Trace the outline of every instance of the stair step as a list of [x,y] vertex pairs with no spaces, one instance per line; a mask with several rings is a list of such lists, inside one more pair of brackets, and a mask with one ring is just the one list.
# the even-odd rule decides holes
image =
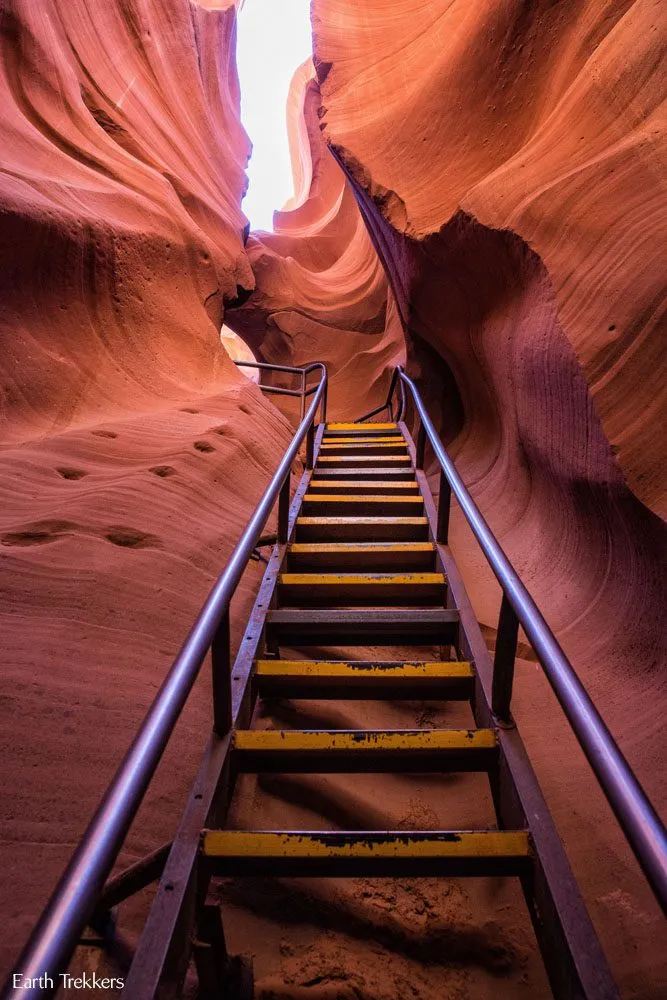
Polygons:
[[426,573],[310,573],[304,574],[284,573],[279,576],[279,601],[282,606],[296,606],[300,607],[348,605],[384,606],[393,605],[419,605],[443,604],[446,591],[446,582],[443,573]]
[[371,481],[378,480],[386,481],[391,479],[400,480],[414,479],[414,470],[407,461],[402,467],[380,467],[376,466],[370,467],[317,467],[313,475],[319,481],[325,480],[329,477],[338,481],[347,479]]
[[290,571],[302,571],[328,569],[334,572],[343,570],[376,571],[401,570],[399,571],[433,570],[435,566],[435,545],[431,542],[330,542],[326,543],[295,543],[290,546],[287,557],[287,566]]
[[376,454],[380,456],[391,455],[402,455],[407,459],[408,450],[404,439],[400,438],[395,441],[388,442],[378,438],[377,442],[369,443],[369,439],[351,444],[347,438],[340,441],[324,439],[321,444],[320,451],[320,457],[327,455],[336,455],[360,453],[366,455]]
[[321,515],[334,514],[343,515],[366,514],[370,516],[379,515],[396,515],[404,514],[411,515],[423,513],[423,498],[420,494],[403,496],[373,494],[369,495],[348,495],[314,494],[308,491],[303,498],[302,513],[306,515]]
[[348,467],[353,464],[365,463],[379,467],[386,465],[392,466],[397,464],[405,466],[408,459],[407,453],[400,455],[375,453],[371,454],[348,452],[344,454],[328,455],[320,451],[316,464],[316,470],[325,465],[331,468]]
[[395,699],[466,700],[472,695],[474,680],[472,663],[464,661],[443,662],[349,661],[290,661],[276,660],[257,660],[255,664],[254,683],[260,696],[305,699],[333,699],[388,700]]
[[312,479],[308,486],[309,494],[317,493],[334,494],[379,494],[410,495],[419,493],[419,487],[416,480],[378,480]]
[[296,523],[296,541],[322,541],[326,540],[351,541],[428,541],[428,521],[426,517],[358,517],[298,517]]
[[239,730],[234,733],[234,765],[239,771],[258,773],[447,773],[457,771],[484,771],[493,766],[497,758],[497,739],[493,729],[471,730],[327,731]]
[[326,423],[325,435],[342,433],[359,435],[384,434],[389,431],[398,432],[398,427],[396,423],[366,423],[362,424],[354,423]]
[[398,443],[405,446],[405,438],[399,433],[384,436],[380,435],[374,436],[368,436],[354,435],[349,437],[337,435],[328,435],[325,433],[323,437],[323,444],[331,445],[354,444],[354,445],[387,443],[394,444]]
[[453,609],[419,609],[402,607],[382,609],[284,609],[270,610],[266,615],[267,642],[270,649],[273,644],[292,646],[403,645],[408,643],[423,645],[456,645],[458,638],[459,613]]
[[202,835],[201,851],[209,859],[215,875],[300,876],[321,877],[500,876],[525,874],[531,866],[531,851],[528,833],[524,831],[346,831],[324,832],[227,831],[205,830]]

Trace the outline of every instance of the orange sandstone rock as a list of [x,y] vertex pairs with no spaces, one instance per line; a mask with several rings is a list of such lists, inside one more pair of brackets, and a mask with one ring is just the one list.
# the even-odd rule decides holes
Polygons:
[[217,339],[225,305],[253,287],[252,273],[243,250],[244,219],[240,207],[249,143],[239,121],[239,91],[234,61],[235,13],[233,4],[201,4],[194,0],[122,0],[73,3],[68,0],[8,0],[0,14],[0,133],[3,139],[0,184],[0,328],[3,346],[0,379],[3,388],[1,440],[17,442],[84,423],[160,408],[194,393],[217,392],[233,373]]
[[403,337],[399,318],[381,265],[359,212],[352,189],[322,140],[317,115],[320,96],[310,59],[295,74],[289,95],[288,116],[296,194],[275,217],[275,231],[251,233],[247,248],[257,287],[243,307],[229,311],[226,322],[247,340],[258,357],[269,362],[301,365],[318,359],[328,364],[331,378],[330,414],[353,419],[385,400],[390,369],[403,357]]

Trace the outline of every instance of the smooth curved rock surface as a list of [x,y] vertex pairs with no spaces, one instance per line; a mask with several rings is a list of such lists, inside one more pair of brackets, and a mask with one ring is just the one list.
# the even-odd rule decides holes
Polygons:
[[331,417],[357,417],[385,400],[390,370],[404,355],[402,329],[382,266],[372,245],[348,182],[322,140],[317,114],[321,98],[310,59],[295,74],[290,91],[288,106],[289,133],[296,192],[281,212],[275,212],[274,233],[252,232],[246,246],[257,287],[246,303],[228,313],[226,322],[247,341],[259,359],[274,363],[303,365],[315,360],[327,362],[331,379],[329,400]]
[[[663,727],[667,646],[664,622],[667,554],[665,454],[665,438],[655,430],[665,424],[665,297],[663,267],[667,213],[664,179],[665,9],[651,1],[537,3],[441,0],[429,5],[387,0],[314,0],[313,21],[324,135],[351,180],[377,249],[384,261],[407,337],[409,363],[477,502],[556,631],[658,809],[665,809]],[[649,998],[667,971],[651,942],[662,919],[569,734],[546,684],[529,660],[519,669],[516,710],[578,875],[624,988]],[[494,633],[499,591],[457,510],[452,521],[452,543],[481,621]],[[635,936],[633,949],[617,946]]]
[[240,208],[249,143],[239,121],[239,90],[234,59],[235,5],[193,0],[94,0],[90,2],[7,0],[0,14],[0,131],[3,137],[0,207],[3,221],[0,239],[0,312],[2,408],[1,441],[16,442],[102,419],[162,408],[189,395],[219,391],[232,373],[217,338],[226,304],[253,288],[252,272],[243,251],[244,217]]
[[315,44],[323,97],[325,133],[393,230],[419,241],[437,232],[460,208],[491,229],[516,232],[541,257],[552,283],[559,322],[581,366],[605,430],[631,490],[663,517],[667,513],[665,436],[653,432],[667,420],[667,385],[662,373],[665,360],[665,288],[662,262],[667,250],[667,189],[665,185],[665,71],[667,16],[664,5],[654,0],[551,2],[440,0],[427,4],[386,0],[315,0],[314,11]]

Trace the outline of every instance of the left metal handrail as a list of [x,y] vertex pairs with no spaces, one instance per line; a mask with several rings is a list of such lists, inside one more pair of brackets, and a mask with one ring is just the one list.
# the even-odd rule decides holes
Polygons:
[[[229,667],[229,605],[252,553],[259,540],[270,513],[278,500],[278,538],[286,541],[290,491],[290,471],[303,443],[307,438],[307,466],[313,468],[315,417],[320,404],[326,405],[327,367],[317,362],[302,370],[307,373],[319,369],[322,375],[314,397],[278,467],[164,681],[132,743],[50,899],[2,992],[2,1000],[35,1000],[53,996],[59,987],[59,974],[64,971],[89,920],[163,754],[208,651],[213,650],[214,729],[223,737],[231,725],[231,673]],[[36,985],[21,986],[28,981]]]

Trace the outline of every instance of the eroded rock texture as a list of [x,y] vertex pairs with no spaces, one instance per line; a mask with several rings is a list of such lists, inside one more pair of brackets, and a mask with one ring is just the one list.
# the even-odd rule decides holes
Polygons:
[[[387,269],[408,340],[409,361],[440,424],[466,482],[564,644],[658,807],[666,805],[658,776],[664,755],[659,737],[665,702],[665,527],[664,435],[657,432],[666,414],[664,254],[667,219],[664,178],[665,8],[657,2],[475,2],[395,3],[390,0],[314,0],[313,17],[324,134],[354,186],[367,223]],[[621,927],[651,926],[653,905],[611,824],[599,822],[605,808],[588,786],[584,765],[561,730],[556,753],[540,744],[541,714],[552,724],[558,710],[526,664],[517,685],[529,739],[593,912],[613,950]],[[460,519],[454,516],[453,543],[482,622],[494,625],[498,593]],[[650,935],[648,931],[634,955],[617,956],[619,976],[650,997]],[[598,845],[600,865],[590,869],[591,835]]]
[[[0,383],[0,577],[4,691],[0,728],[3,776],[0,912],[0,981],[5,979],[215,579],[240,535],[291,435],[289,426],[252,383],[238,374],[222,349],[219,334],[224,305],[254,286],[244,251],[241,201],[249,143],[238,119],[239,96],[234,59],[235,13],[231,5],[171,0],[4,0],[0,4]],[[212,722],[205,670],[119,863],[124,866],[172,836]],[[263,565],[252,561],[234,603],[235,636],[249,612]]]
[[187,395],[219,390],[230,370],[217,338],[225,304],[253,287],[252,273],[242,248],[245,221],[240,208],[249,143],[239,121],[239,92],[234,60],[235,4],[176,0],[96,0],[92,2],[5,0],[0,11],[0,133],[2,137],[0,268],[0,314],[2,402],[1,440],[20,441],[82,423],[163,407]]
[[296,72],[289,95],[288,118],[296,196],[275,216],[274,233],[256,232],[250,235],[247,248],[257,287],[247,303],[229,312],[226,320],[250,345],[258,358],[274,363],[301,365],[318,359],[327,363],[331,377],[330,414],[352,419],[385,400],[390,370],[403,356],[403,335],[393,298],[388,290],[386,277],[370,240],[344,172],[333,159],[321,137],[318,118],[320,95],[310,59]]

